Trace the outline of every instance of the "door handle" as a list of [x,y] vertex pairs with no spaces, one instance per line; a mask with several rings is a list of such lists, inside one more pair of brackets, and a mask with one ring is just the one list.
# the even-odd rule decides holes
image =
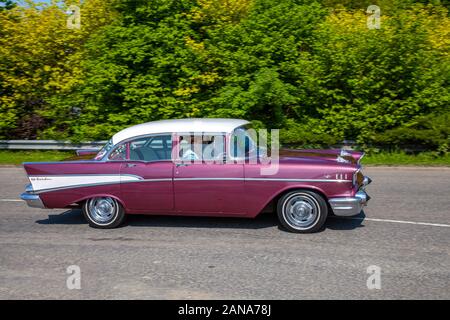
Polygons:
[[133,163],[128,163],[127,162],[126,167],[131,168],[129,167],[134,167],[137,165]]
[[176,163],[176,167],[184,166],[188,166],[190,164],[184,163]]

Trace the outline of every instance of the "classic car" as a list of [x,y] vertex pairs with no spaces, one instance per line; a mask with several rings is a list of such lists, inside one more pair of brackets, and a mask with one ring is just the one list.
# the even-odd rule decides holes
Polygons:
[[115,134],[100,151],[84,150],[78,151],[78,158],[56,162],[32,162],[23,164],[30,181],[21,197],[30,207],[47,208],[81,208],[89,225],[98,228],[113,228],[122,224],[126,214],[179,215],[253,218],[263,211],[276,211],[281,225],[289,231],[301,233],[316,232],[322,228],[328,215],[351,216],[359,214],[370,198],[364,190],[371,180],[362,174],[360,162],[363,152],[344,150],[279,150],[276,172],[268,173],[261,170],[269,165],[261,159],[268,156],[268,148],[259,147],[249,121],[234,119],[178,119],[149,122],[127,128]]

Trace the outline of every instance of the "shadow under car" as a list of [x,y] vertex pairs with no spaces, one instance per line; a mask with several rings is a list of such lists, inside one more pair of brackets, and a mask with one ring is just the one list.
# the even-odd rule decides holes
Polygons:
[[[124,226],[137,227],[164,227],[197,228],[224,228],[247,229],[258,229],[272,227],[279,224],[276,213],[272,212],[263,212],[255,218],[214,217],[184,216],[162,215],[154,215],[132,214],[128,215]],[[62,224],[66,225],[85,224],[87,223],[80,209],[71,209],[59,214],[50,214],[47,219],[36,220],[37,224]],[[330,215],[327,220],[325,225],[325,229],[338,230],[350,230],[361,227],[365,217],[364,210],[359,215],[347,218]]]

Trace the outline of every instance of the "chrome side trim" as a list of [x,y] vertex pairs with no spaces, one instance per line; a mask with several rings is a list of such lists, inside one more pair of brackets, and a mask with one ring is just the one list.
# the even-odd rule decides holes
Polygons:
[[352,182],[352,180],[342,179],[299,179],[279,178],[243,178],[247,181],[278,181],[297,182],[328,182],[339,183]]
[[140,179],[144,179],[140,176],[131,174],[121,174],[117,173],[119,174],[64,174],[50,175],[52,174],[46,175],[29,175],[29,178],[33,178],[50,177],[68,177],[66,176],[75,177],[96,176],[118,176],[116,177],[124,176],[128,176],[136,178],[140,180]]
[[174,181],[214,181],[218,180],[229,181],[272,181],[291,182],[336,182],[340,183],[345,182],[350,182],[353,180],[335,179],[299,179],[279,178],[174,178]]
[[139,182],[158,182],[171,181],[174,179],[170,178],[158,178],[156,179],[143,179],[139,181],[128,181],[124,183],[130,182],[128,183]]
[[39,196],[40,195],[24,192],[26,193],[22,193],[21,196],[20,196],[22,200],[26,201],[26,202],[29,207],[40,208],[45,208],[45,207],[42,201]]
[[62,187],[43,189],[34,192],[34,194],[40,194],[42,193],[56,191],[78,188],[97,186],[108,185],[122,184],[131,183],[152,182],[157,182],[172,181],[172,179],[170,178],[156,179],[145,179],[141,178],[141,179],[134,181],[119,181],[115,182],[95,183],[74,185],[71,185],[66,187]]
[[177,181],[243,181],[246,179],[244,178],[175,178],[172,180]]
[[364,206],[365,206],[370,198],[363,189],[356,193],[354,197],[332,198],[329,199],[329,202],[334,214],[337,216],[353,216],[359,214]]

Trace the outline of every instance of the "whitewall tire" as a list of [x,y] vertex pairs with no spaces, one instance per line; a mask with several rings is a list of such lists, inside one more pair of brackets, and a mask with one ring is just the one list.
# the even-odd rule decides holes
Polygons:
[[297,233],[311,233],[319,231],[323,226],[328,214],[328,208],[326,200],[318,193],[308,190],[298,190],[289,192],[280,198],[277,205],[277,212],[279,220],[282,226],[289,231]]
[[115,199],[111,197],[95,197],[87,200],[83,205],[83,213],[90,226],[96,228],[101,228],[106,229],[115,228],[119,226],[123,221],[125,217],[125,212],[121,204]]

